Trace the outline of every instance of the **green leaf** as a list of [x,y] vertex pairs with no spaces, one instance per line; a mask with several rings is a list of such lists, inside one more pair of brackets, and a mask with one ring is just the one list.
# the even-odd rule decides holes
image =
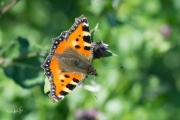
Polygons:
[[1,52],[0,55],[1,53],[4,57],[8,58],[6,57],[11,58],[17,58],[21,56],[23,56],[27,54],[29,50],[28,51],[29,45],[29,43],[27,39],[20,37],[17,38],[11,41],[8,45],[9,46],[4,46],[1,48]]
[[107,50],[104,56],[102,57],[109,57],[114,56],[118,56],[118,55],[114,53],[110,50]]
[[[29,88],[34,86],[38,84],[42,84],[43,82],[42,76],[41,78],[43,72],[41,68],[40,67],[41,63],[38,57],[33,57],[29,58],[24,58],[11,62],[13,63],[3,68],[5,73],[7,77],[12,78],[16,83],[25,88]],[[27,82],[27,81],[31,81],[32,82]]]
[[[16,38],[18,39],[13,40],[9,46],[8,45],[9,49],[5,50],[3,54],[4,54],[4,65],[3,69],[7,77],[8,77],[12,79],[18,84],[23,87],[26,88],[32,87],[38,84],[42,84],[43,82],[42,76],[43,72],[41,68],[40,69],[41,62],[40,58],[41,58],[38,53],[30,53],[29,48],[29,43],[27,39],[20,37]],[[8,62],[9,61],[11,62]]]
[[50,84],[48,78],[46,77],[44,81],[45,81],[44,88],[44,93],[46,93],[50,91]]

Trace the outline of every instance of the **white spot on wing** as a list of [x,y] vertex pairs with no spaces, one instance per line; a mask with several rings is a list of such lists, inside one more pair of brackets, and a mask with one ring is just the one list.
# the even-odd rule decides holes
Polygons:
[[77,43],[74,39],[72,43],[71,42],[72,46],[78,45],[77,44]]
[[64,75],[60,75],[59,78],[60,79],[64,79]]
[[56,102],[58,102],[58,100],[56,98],[52,99]]
[[88,27],[89,25],[89,24],[84,22],[84,25]]
[[88,32],[83,32],[83,36],[90,36],[90,33]]
[[90,44],[86,42],[84,42],[84,46],[90,46]]
[[64,96],[62,95],[57,96],[61,99],[64,99]]
[[73,81],[71,81],[70,84],[77,85],[77,83]]
[[65,87],[63,90],[64,91],[69,93],[70,91],[71,93],[71,90]]

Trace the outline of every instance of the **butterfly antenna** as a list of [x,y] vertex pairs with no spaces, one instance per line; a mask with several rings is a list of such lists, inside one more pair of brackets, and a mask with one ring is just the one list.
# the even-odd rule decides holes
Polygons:
[[[95,81],[93,79],[92,83],[94,87],[94,92],[95,90],[94,95],[95,100],[97,100],[97,91]],[[95,80],[95,75],[94,78]]]
[[103,71],[111,69],[120,68],[125,68],[123,66],[119,66],[117,67],[109,68],[101,70],[96,70],[99,71]]

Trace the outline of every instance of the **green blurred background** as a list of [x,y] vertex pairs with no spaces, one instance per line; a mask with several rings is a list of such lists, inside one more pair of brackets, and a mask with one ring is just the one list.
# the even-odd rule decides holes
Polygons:
[[[16,0],[0,0],[0,92],[0,120],[94,120],[180,120],[180,0],[88,0],[20,0],[10,9],[6,13],[1,14],[3,7]],[[99,22],[99,28],[95,39],[99,41],[101,40],[109,45],[109,49],[119,56],[115,56],[100,59],[93,62],[95,69],[105,69],[121,65],[123,65],[124,69],[112,69],[105,71],[98,72],[99,76],[95,78],[96,83],[100,85],[101,89],[94,93],[83,88],[82,86],[78,87],[63,100],[57,103],[52,103],[51,99],[44,92],[44,72],[40,65],[44,62],[45,58],[49,51],[52,43],[51,39],[59,36],[61,32],[69,29],[74,22],[74,19],[80,16],[83,13],[88,19],[91,30]],[[91,87],[97,87],[92,85],[90,80],[85,80],[82,85],[91,85]],[[22,113],[12,111],[23,109]]]

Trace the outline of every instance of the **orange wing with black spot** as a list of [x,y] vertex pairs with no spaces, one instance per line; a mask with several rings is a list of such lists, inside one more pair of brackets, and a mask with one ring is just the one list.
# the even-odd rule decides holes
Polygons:
[[53,75],[52,79],[50,81],[53,87],[51,87],[51,90],[49,96],[52,100],[53,102],[57,102],[62,99],[76,87],[85,77],[85,75],[84,74],[80,74],[68,72],[61,72],[61,73]]
[[81,16],[80,17],[75,19],[75,22],[69,31],[69,34],[67,40],[68,44],[74,49],[80,53],[81,53],[87,57],[91,62],[92,60],[93,55],[92,57],[91,42],[91,37],[89,28],[89,24],[86,17],[83,15]]
[[54,55],[60,55],[64,53],[64,51],[68,49],[69,47],[74,49],[76,51],[87,57],[91,62],[92,60],[92,55],[90,46],[91,42],[90,34],[89,29],[88,22],[86,18],[83,15],[76,19],[75,18],[75,22],[69,31],[62,32],[60,36],[57,38],[53,39],[53,45],[52,45],[50,53],[46,59],[46,60],[42,66],[45,72],[45,74],[49,79],[51,87],[49,96],[52,100],[53,102],[57,102],[62,99],[77,86],[80,81],[84,80],[86,76],[86,74],[82,73],[70,72],[66,72],[61,69],[61,63],[57,57]]

